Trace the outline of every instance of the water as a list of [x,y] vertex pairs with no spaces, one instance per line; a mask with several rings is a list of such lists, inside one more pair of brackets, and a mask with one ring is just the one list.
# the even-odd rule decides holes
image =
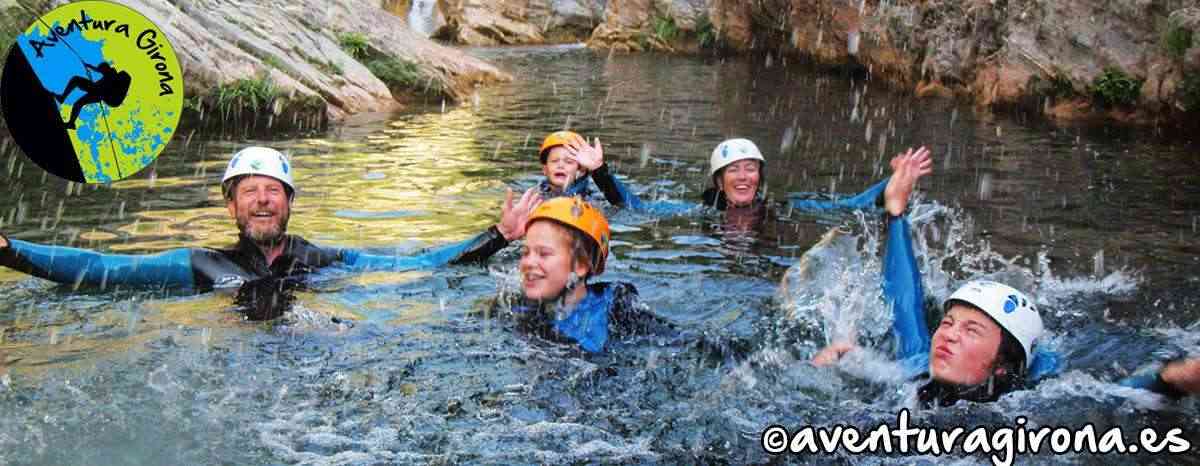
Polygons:
[[[770,424],[871,426],[893,420],[912,390],[889,364],[888,312],[878,302],[878,219],[865,216],[813,216],[790,211],[755,233],[711,226],[721,220],[703,214],[660,219],[624,212],[614,215],[613,257],[603,279],[633,282],[652,311],[677,323],[681,332],[622,341],[616,353],[593,358],[513,331],[491,306],[494,295],[513,286],[517,252],[509,248],[488,266],[398,273],[322,274],[282,321],[254,324],[240,321],[229,294],[175,296],[157,292],[70,290],[4,269],[0,275],[0,463],[69,464],[186,463],[359,463],[765,462],[756,434]],[[268,143],[291,152],[300,189],[289,229],[319,243],[406,253],[468,237],[495,223],[505,187],[525,187],[537,181],[536,147],[547,132],[568,127],[603,140],[608,161],[645,199],[695,200],[708,182],[706,164],[711,148],[726,137],[750,137],[767,151],[766,182],[774,198],[809,191],[855,192],[886,176],[887,157],[915,144],[929,145],[938,162],[912,215],[928,294],[940,299],[965,277],[987,276],[1011,282],[1036,294],[1054,345],[1067,360],[1067,374],[992,404],[914,412],[914,423],[930,426],[1010,424],[1020,414],[1036,425],[1123,425],[1130,440],[1142,426],[1181,426],[1193,442],[1200,440],[1195,404],[1166,405],[1110,384],[1161,349],[1199,350],[1196,219],[1200,212],[1200,189],[1187,178],[1199,168],[1194,146],[1147,140],[1139,132],[1081,128],[1056,130],[1022,116],[987,116],[940,100],[912,100],[858,81],[812,72],[776,56],[770,68],[753,60],[595,54],[575,46],[470,50],[522,77],[513,84],[483,88],[464,105],[419,105],[394,115],[365,115],[312,139],[226,142],[199,133],[187,144],[177,140],[147,173],[100,189],[45,178],[9,146],[1,155],[0,231],[23,239],[127,253],[230,244],[235,231],[220,200],[218,179],[231,152],[246,143]],[[834,336],[856,334],[868,348],[837,370],[816,369],[803,362]],[[791,459],[798,463],[910,463],[911,457],[845,454]],[[1188,457],[1109,457],[1120,462],[1196,462]],[[1097,457],[1042,455],[1040,462],[1094,462]],[[834,226],[845,232],[820,240]]]
[[413,0],[408,15],[408,24],[413,31],[424,37],[428,37],[433,34],[435,26],[435,15],[437,4],[435,0]]

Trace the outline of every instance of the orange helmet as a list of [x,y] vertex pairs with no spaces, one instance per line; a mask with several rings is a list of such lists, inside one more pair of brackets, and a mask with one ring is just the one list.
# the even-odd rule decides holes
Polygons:
[[600,275],[604,270],[609,248],[610,228],[606,219],[603,214],[589,203],[577,197],[559,197],[541,203],[530,215],[526,223],[527,228],[535,221],[543,219],[552,220],[581,232],[594,241],[597,246],[597,255],[593,258],[592,271],[591,275]]
[[552,133],[545,138],[539,151],[540,163],[546,164],[548,157],[548,151],[554,147],[566,145],[573,140],[583,141],[583,137],[574,132],[565,130]]

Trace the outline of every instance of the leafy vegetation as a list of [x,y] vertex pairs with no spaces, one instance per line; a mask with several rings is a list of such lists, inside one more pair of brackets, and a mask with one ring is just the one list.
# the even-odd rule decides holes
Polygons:
[[368,40],[366,36],[360,33],[354,32],[345,33],[339,34],[338,39],[340,46],[350,55],[356,59],[361,61],[367,59],[370,53],[370,49]]
[[392,89],[413,90],[429,94],[437,94],[442,92],[440,81],[426,77],[415,63],[396,58],[375,58],[364,63],[368,70]]
[[1117,68],[1108,68],[1093,81],[1090,87],[1090,91],[1095,99],[1104,106],[1128,106],[1136,102],[1140,94],[1142,81],[1134,78]]
[[1175,21],[1169,21],[1162,38],[1163,47],[1172,58],[1179,59],[1183,58],[1186,52],[1193,44],[1193,32],[1189,29],[1184,27]]

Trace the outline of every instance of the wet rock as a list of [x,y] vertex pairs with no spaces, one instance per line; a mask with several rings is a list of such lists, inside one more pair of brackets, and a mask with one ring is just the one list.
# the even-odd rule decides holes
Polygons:
[[[278,116],[307,110],[334,120],[354,113],[386,110],[397,105],[389,86],[339,46],[338,35],[348,32],[364,34],[372,50],[382,56],[414,63],[423,75],[440,84],[446,95],[456,99],[468,96],[477,84],[511,79],[495,67],[456,50],[436,44],[413,33],[403,19],[385,12],[377,1],[357,0],[331,3],[319,0],[236,2],[227,0],[162,2],[130,0],[123,3],[144,14],[164,30],[178,53],[184,73],[185,91],[189,96],[204,95],[221,86],[244,80],[268,79],[280,90],[277,102],[270,110]],[[58,0],[51,2],[29,2],[36,5],[30,10],[42,12],[66,2]],[[16,16],[17,28],[24,28],[33,18]]]
[[503,0],[495,1],[473,0],[439,0],[438,5],[446,18],[446,23],[434,35],[462,44],[477,45],[526,44],[553,42],[575,42],[586,38],[601,18],[607,2],[603,0]]

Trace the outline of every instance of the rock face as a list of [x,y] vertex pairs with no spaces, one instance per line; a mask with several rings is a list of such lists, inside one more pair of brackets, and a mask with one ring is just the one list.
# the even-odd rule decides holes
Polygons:
[[604,0],[438,0],[438,7],[446,19],[446,24],[436,31],[434,36],[463,44],[476,45],[530,44],[553,42],[572,42],[584,39],[600,21],[608,1]]
[[709,23],[710,0],[610,0],[604,15],[604,22],[595,29],[588,41],[589,47],[629,51],[658,50],[671,51],[696,49],[695,45],[687,42],[702,25]]
[[[467,97],[478,84],[511,78],[496,68],[457,50],[439,45],[410,31],[404,20],[381,9],[379,3],[360,0],[329,2],[322,0],[262,0],[254,2],[241,2],[230,0],[118,0],[153,20],[168,36],[180,59],[184,77],[186,96],[201,96],[240,80],[268,79],[283,93],[271,110],[279,116],[308,109],[325,118],[338,119],[353,113],[385,110],[396,105],[396,100],[386,84],[341,47],[338,36],[351,32],[361,34],[374,54],[414,64],[421,74],[452,98]],[[23,0],[20,10],[28,13],[13,17],[16,30],[23,30],[33,19],[32,12],[43,13],[65,1]]]

